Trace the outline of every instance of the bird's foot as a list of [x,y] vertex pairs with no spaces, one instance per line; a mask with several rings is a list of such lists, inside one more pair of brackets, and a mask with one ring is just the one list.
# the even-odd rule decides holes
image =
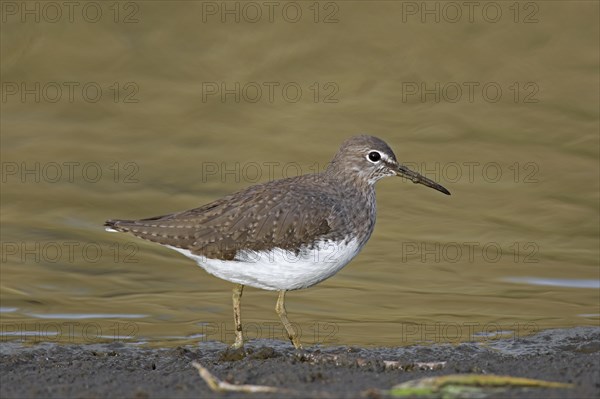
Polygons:
[[242,334],[238,335],[237,334],[235,342],[230,346],[230,349],[235,350],[242,348],[243,348],[244,344],[244,343],[243,339],[241,335]]
[[295,336],[291,336],[289,337],[291,342],[294,346],[297,351],[303,351],[303,347],[299,339]]

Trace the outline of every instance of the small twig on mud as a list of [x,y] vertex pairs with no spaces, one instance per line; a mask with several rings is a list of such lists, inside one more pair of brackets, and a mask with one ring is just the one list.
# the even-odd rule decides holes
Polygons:
[[197,362],[193,361],[192,366],[196,368],[199,372],[200,377],[206,382],[210,389],[216,392],[226,392],[224,391],[233,392],[259,393],[272,392],[290,392],[288,390],[281,388],[257,385],[235,385],[220,380]]

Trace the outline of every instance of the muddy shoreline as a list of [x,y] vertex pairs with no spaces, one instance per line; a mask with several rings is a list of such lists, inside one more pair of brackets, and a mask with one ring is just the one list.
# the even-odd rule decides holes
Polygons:
[[[268,340],[253,341],[248,344],[246,356],[228,352],[224,343],[204,342],[200,345],[167,349],[152,349],[118,343],[91,345],[67,345],[43,344],[24,346],[16,342],[0,343],[0,397],[5,398],[78,398],[82,397],[173,398],[216,397],[191,364],[195,360],[222,380],[234,384],[259,384],[287,389],[286,397],[319,397],[328,398],[361,397],[386,397],[385,391],[399,383],[424,377],[466,373],[507,375],[574,384],[569,389],[527,388],[511,388],[493,393],[492,397],[547,398],[600,398],[600,327],[579,327],[568,329],[547,330],[530,337],[454,345],[442,344],[393,348],[315,347],[296,353],[288,343]],[[281,397],[281,393],[259,394],[227,392],[219,394],[226,398],[247,397]]]

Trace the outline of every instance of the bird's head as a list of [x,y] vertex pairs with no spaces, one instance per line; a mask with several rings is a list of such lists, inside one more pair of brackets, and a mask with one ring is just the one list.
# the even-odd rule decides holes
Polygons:
[[410,180],[414,183],[422,184],[439,191],[445,194],[450,195],[449,191],[439,184],[406,167],[398,162],[394,153],[388,145],[382,140],[376,137],[365,135],[361,135],[350,138],[343,143],[330,164],[328,168],[327,172],[331,174],[349,174],[363,182],[372,185],[384,177],[389,176],[397,176],[406,178]]

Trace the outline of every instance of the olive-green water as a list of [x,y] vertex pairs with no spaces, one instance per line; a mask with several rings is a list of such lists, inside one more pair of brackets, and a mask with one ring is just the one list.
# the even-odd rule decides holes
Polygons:
[[[287,294],[287,311],[307,344],[402,345],[423,341],[450,342],[508,336],[518,337],[546,328],[600,324],[599,243],[599,3],[594,1],[399,2],[387,1],[286,2],[108,1],[104,2],[1,2],[1,257],[0,308],[1,340],[91,342],[118,340],[164,346],[215,340],[233,341],[230,283],[212,277],[179,253],[129,236],[105,232],[101,224],[108,218],[143,218],[195,207],[260,181],[322,170],[345,138],[362,132],[377,135],[390,143],[400,161],[441,183],[452,192],[452,197],[399,179],[387,179],[377,184],[378,219],[374,235],[359,256],[337,275],[312,288]],[[276,293],[248,288],[241,302],[245,328],[250,338],[284,338],[274,309]]]

